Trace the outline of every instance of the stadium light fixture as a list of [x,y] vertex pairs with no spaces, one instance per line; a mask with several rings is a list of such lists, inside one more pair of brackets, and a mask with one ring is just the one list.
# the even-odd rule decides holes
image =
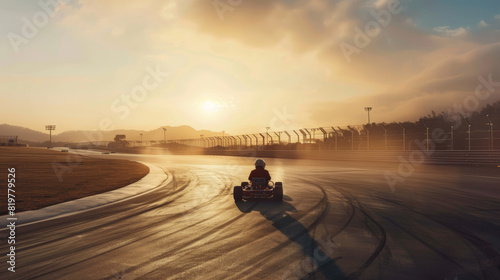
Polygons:
[[45,128],[47,130],[49,130],[49,136],[50,134],[49,143],[49,147],[52,148],[51,133],[52,131],[56,129],[56,125],[46,125]]
[[368,117],[368,124],[370,124],[370,111],[374,108],[370,107],[364,107],[364,110],[367,111]]

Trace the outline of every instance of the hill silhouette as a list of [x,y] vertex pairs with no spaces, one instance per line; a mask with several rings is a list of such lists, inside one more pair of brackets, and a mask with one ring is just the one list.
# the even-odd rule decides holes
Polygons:
[[[159,141],[164,139],[164,131],[162,127],[152,130],[132,130],[122,129],[107,131],[102,131],[102,141],[113,141],[116,134],[125,134],[127,140],[141,140],[141,132],[143,141],[149,141],[154,140]],[[0,124],[0,135],[5,136],[19,136],[19,142],[28,142],[35,143],[46,142],[49,138],[49,134],[23,127],[6,124]],[[206,130],[198,130],[186,125],[182,126],[164,126],[167,130],[165,135],[167,140],[180,139],[199,138],[202,134],[207,137],[214,136],[219,136],[223,133]],[[57,134],[53,132],[52,135],[52,141],[61,143],[64,142],[71,142],[75,143],[84,142],[89,142],[88,134],[95,135],[96,131],[76,130],[74,131],[67,131]]]

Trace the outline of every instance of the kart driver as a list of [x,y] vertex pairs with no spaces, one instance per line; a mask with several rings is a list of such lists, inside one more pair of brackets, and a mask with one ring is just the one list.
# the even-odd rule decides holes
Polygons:
[[271,177],[269,173],[265,168],[266,164],[264,160],[262,159],[257,159],[255,162],[255,169],[251,171],[251,172],[248,179],[252,182],[254,178],[265,178],[267,182],[268,181],[271,180]]

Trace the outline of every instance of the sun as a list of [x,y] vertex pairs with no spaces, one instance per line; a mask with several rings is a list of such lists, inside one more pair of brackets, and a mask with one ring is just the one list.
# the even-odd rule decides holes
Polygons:
[[218,104],[210,100],[207,100],[203,103],[202,108],[205,112],[213,112],[217,111],[219,107]]

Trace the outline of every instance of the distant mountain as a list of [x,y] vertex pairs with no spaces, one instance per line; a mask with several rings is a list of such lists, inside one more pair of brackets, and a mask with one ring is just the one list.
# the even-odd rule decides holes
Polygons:
[[44,133],[27,128],[18,126],[14,126],[6,124],[1,124],[0,127],[0,136],[19,136],[18,140],[22,140],[36,142],[48,141],[49,137],[49,134]]
[[[113,141],[115,135],[120,134],[126,135],[126,140],[141,140],[141,132],[142,134],[142,140],[147,141],[155,140],[158,141],[164,139],[164,133],[163,126],[154,130],[147,131],[143,130],[123,130],[125,129],[108,131],[68,131],[57,134],[52,133],[52,142],[76,142]],[[27,128],[5,124],[1,124],[0,127],[0,136],[19,136],[18,141],[37,142],[44,142],[49,140],[49,134],[36,131]],[[185,125],[176,127],[168,126],[164,126],[167,130],[165,134],[167,140],[198,138],[202,135],[205,137],[217,136],[221,136],[223,132],[216,132],[205,130],[196,130],[189,126]]]

